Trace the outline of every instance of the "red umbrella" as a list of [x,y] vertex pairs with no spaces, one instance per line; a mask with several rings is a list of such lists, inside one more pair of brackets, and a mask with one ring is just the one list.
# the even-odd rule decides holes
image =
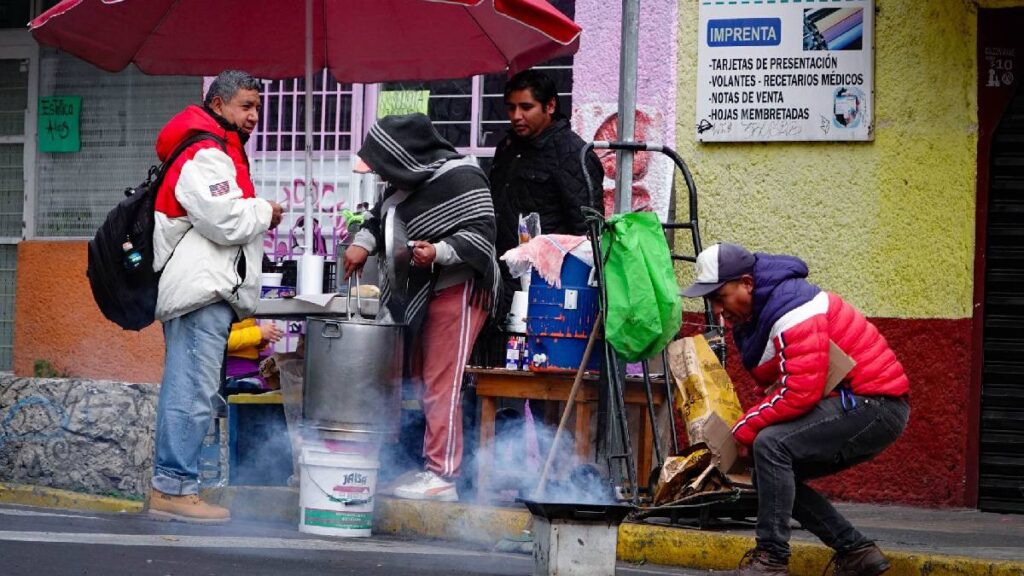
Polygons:
[[[306,76],[306,182],[312,181],[312,79],[313,71],[327,68],[338,82],[365,82],[447,79],[504,71],[514,73],[547,60],[577,52],[581,28],[543,0],[64,0],[29,23],[32,34],[40,44],[54,46],[110,72],[117,72],[134,63],[147,74],[213,76],[226,69],[242,69],[258,77],[275,79]],[[312,226],[305,226],[305,254],[312,254]],[[305,222],[312,222],[312,195],[306,194]]]
[[[317,0],[313,1],[312,66],[316,71],[326,67],[339,82],[367,82],[456,78],[508,70],[513,73],[549,59],[575,53],[581,28],[543,0]],[[39,43],[56,47],[113,73],[134,62],[145,74],[214,75],[227,68],[243,69],[259,77],[276,79],[302,76],[307,71],[302,39],[306,36],[305,0],[64,0],[29,23],[32,33]]]

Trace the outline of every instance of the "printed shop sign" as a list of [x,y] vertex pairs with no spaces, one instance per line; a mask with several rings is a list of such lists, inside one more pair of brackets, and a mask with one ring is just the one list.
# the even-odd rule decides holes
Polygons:
[[858,141],[873,140],[873,0],[701,0],[699,13],[696,133],[698,140],[706,142],[750,141]]

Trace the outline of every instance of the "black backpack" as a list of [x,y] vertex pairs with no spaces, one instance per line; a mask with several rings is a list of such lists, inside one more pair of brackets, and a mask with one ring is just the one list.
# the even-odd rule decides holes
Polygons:
[[[88,245],[88,261],[87,274],[95,301],[106,318],[127,330],[140,330],[154,322],[160,273],[153,271],[153,237],[155,225],[155,199],[166,172],[179,156],[191,145],[202,140],[213,140],[224,150],[226,144],[223,139],[209,132],[200,132],[185,139],[160,166],[151,166],[145,180],[138,187],[124,189],[125,199],[112,209]],[[124,245],[127,240],[138,254],[132,254],[134,269],[130,270],[126,264],[126,251]]]

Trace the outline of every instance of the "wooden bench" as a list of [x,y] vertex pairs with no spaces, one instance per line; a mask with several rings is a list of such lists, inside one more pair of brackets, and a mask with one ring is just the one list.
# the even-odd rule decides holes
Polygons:
[[[537,372],[468,367],[465,372],[476,376],[476,394],[480,404],[480,434],[477,461],[477,492],[479,500],[486,500],[492,466],[497,398],[509,398],[567,402],[575,374]],[[626,381],[624,396],[626,406],[637,405],[641,406],[639,430],[630,431],[631,439],[638,440],[639,451],[635,454],[638,480],[643,486],[652,467],[653,437],[654,432],[646,405],[646,395],[642,379],[630,377]],[[587,373],[577,393],[574,404],[575,417],[574,432],[576,453],[581,462],[594,461],[590,439],[590,419],[599,397],[598,374]],[[652,377],[652,394],[656,407],[664,403],[664,379]]]

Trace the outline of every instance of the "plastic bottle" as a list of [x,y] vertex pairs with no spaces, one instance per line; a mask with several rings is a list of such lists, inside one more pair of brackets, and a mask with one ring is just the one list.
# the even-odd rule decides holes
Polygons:
[[506,357],[505,368],[508,370],[519,370],[520,364],[520,351],[518,345],[518,338],[515,336],[510,336],[506,345]]
[[143,256],[139,250],[135,248],[130,238],[126,238],[122,246],[124,254],[123,259],[123,264],[126,270],[130,271],[134,271],[143,265]]

